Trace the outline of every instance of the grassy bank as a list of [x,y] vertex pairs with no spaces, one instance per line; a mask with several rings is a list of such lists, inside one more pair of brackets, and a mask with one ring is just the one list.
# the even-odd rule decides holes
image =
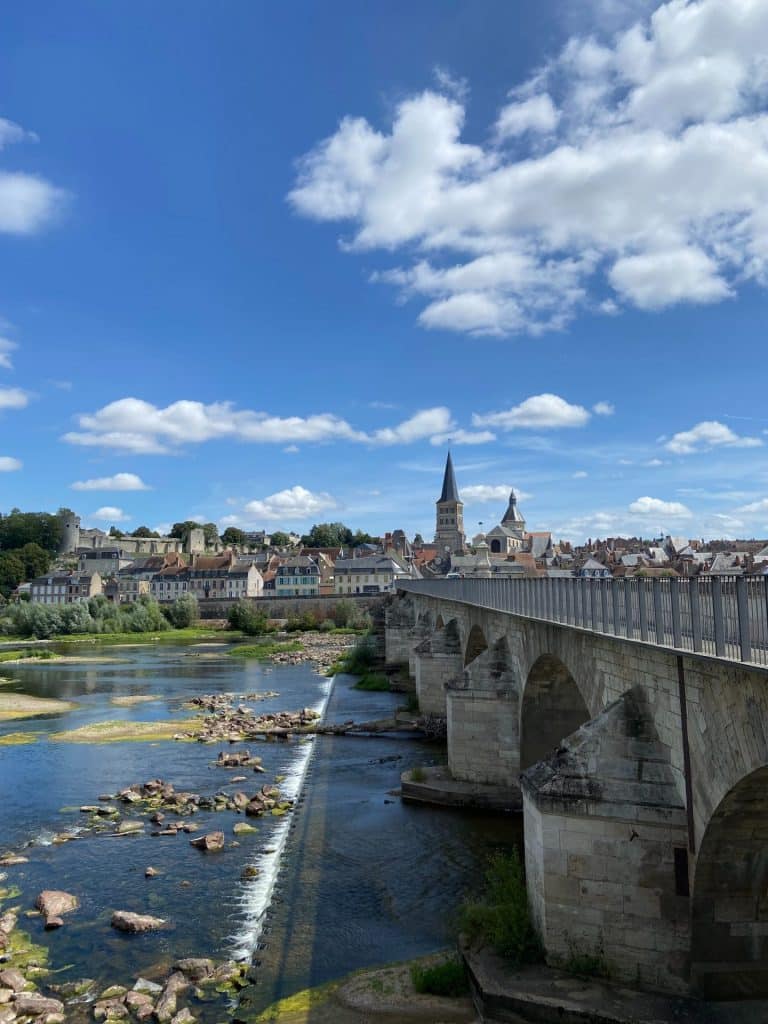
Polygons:
[[16,693],[0,692],[0,722],[38,717],[43,715],[60,714],[74,709],[77,705],[73,702],[51,698],[43,698]]
[[224,642],[237,640],[243,635],[237,631],[200,626],[177,629],[170,628],[166,630],[143,633],[94,633],[74,634],[53,637],[52,641],[58,644],[69,643],[132,644],[173,643],[191,641],[220,640]]

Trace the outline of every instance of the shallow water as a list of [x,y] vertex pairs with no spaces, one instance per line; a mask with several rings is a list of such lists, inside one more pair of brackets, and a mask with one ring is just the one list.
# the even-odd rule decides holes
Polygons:
[[[26,848],[30,863],[8,869],[8,881],[22,888],[21,906],[29,908],[42,888],[61,888],[79,895],[81,906],[58,932],[44,933],[38,918],[22,925],[50,949],[53,968],[69,967],[57,981],[89,975],[107,984],[130,982],[140,974],[157,974],[179,956],[244,956],[256,947],[256,985],[247,992],[250,1009],[262,1008],[273,999],[359,968],[424,953],[452,940],[454,914],[463,891],[476,884],[483,858],[491,848],[516,842],[516,825],[508,820],[407,806],[389,794],[406,768],[442,759],[441,748],[412,739],[327,737],[289,743],[249,743],[263,758],[264,776],[212,767],[220,746],[169,742],[71,744],[48,741],[47,734],[98,721],[184,718],[183,702],[201,693],[278,691],[281,696],[251,705],[257,712],[325,706],[331,721],[384,717],[402,700],[395,695],[354,691],[349,678],[338,676],[333,686],[307,666],[267,666],[241,659],[205,657],[211,649],[163,645],[107,650],[123,664],[4,666],[3,674],[14,681],[3,689],[76,701],[77,709],[61,715],[0,724],[0,733],[30,731],[41,734],[33,745],[0,747],[0,850]],[[121,838],[90,834],[62,846],[45,845],[55,833],[86,822],[76,809],[132,783],[160,776],[180,788],[211,795],[236,774],[248,775],[247,792],[284,774],[283,790],[299,797],[295,812],[281,819],[259,819],[257,834],[234,837],[235,813],[200,812],[194,819],[202,830],[223,829],[230,844],[221,854],[205,855],[191,847],[187,836],[152,837],[148,834]],[[169,931],[127,937],[108,927],[115,908],[155,914],[173,922]],[[110,704],[113,696],[156,694],[160,700],[127,708]],[[246,884],[239,881],[244,865],[258,864],[261,877]],[[162,873],[147,881],[143,871],[150,864]]]

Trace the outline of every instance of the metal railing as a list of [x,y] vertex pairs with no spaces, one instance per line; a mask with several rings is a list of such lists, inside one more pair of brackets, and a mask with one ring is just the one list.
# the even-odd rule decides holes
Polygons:
[[639,641],[678,651],[686,651],[754,665],[768,666],[768,577],[716,576],[688,578],[607,578],[440,579],[396,582],[397,591],[430,596]]

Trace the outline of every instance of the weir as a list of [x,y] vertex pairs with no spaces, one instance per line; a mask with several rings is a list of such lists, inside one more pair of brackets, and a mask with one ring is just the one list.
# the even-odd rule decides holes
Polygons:
[[402,582],[386,614],[385,652],[389,665],[409,663],[422,713],[446,719],[449,773],[455,783],[502,790],[519,787],[523,809],[529,903],[550,964],[561,964],[575,949],[603,960],[613,979],[645,990],[728,999],[768,996],[768,863],[765,852],[768,835],[768,582],[734,580],[443,580]]

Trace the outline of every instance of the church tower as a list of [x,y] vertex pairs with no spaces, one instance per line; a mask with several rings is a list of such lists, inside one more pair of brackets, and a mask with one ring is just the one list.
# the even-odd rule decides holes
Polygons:
[[460,499],[457,487],[451,456],[449,451],[447,458],[441,495],[436,504],[436,522],[435,543],[440,549],[442,554],[447,547],[453,554],[461,554],[465,546],[465,538],[463,522],[463,504]]

